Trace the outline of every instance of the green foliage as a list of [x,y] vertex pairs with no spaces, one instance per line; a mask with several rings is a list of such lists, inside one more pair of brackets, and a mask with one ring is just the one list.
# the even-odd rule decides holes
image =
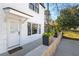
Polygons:
[[45,35],[49,37],[52,36],[56,35],[54,34],[60,31],[57,27],[53,28],[51,30],[51,27],[49,32],[46,32],[42,35]]
[[79,14],[79,9],[77,8],[69,8],[61,10],[60,15],[57,19],[56,21],[58,22],[59,26],[63,29],[68,30],[72,28],[77,29],[75,28],[79,27],[79,17],[78,12]]
[[46,32],[42,35],[45,35],[49,37],[54,35],[56,33],[52,32]]

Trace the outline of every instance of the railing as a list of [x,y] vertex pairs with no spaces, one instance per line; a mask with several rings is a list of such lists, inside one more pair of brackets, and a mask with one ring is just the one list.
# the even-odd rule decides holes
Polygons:
[[55,54],[56,49],[58,46],[61,40],[62,36],[62,32],[61,32],[56,39],[48,48],[49,49],[47,49],[43,52],[42,56],[51,56]]

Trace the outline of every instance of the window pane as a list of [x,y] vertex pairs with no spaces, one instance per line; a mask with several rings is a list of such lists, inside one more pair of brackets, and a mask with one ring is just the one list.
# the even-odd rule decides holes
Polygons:
[[35,8],[35,12],[39,13],[39,9],[37,8]]
[[31,35],[31,23],[29,23],[27,24],[28,30],[28,35]]
[[39,4],[37,3],[35,3],[35,7],[39,8]]
[[36,24],[32,24],[32,34],[36,34],[37,32],[38,25]]
[[35,11],[35,12],[39,13],[39,3],[29,3],[29,8]]
[[34,8],[35,12],[39,13],[39,4],[37,3],[35,3],[35,10]]
[[34,10],[34,3],[29,3],[29,8],[33,10]]

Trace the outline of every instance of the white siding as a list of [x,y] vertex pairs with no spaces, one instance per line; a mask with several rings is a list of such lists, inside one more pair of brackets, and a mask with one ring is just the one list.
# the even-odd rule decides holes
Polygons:
[[7,32],[6,27],[7,29],[6,23],[5,14],[3,10],[3,8],[8,7],[10,7],[18,10],[31,15],[34,17],[29,17],[27,21],[26,19],[26,22],[23,23],[21,27],[21,31],[20,40],[20,44],[23,45],[33,41],[37,39],[41,38],[42,34],[36,34],[29,36],[27,34],[27,22],[36,23],[37,24],[41,24],[41,31],[43,34],[44,30],[44,8],[40,5],[39,4],[40,9],[39,12],[40,10],[39,14],[35,12],[30,9],[29,8],[27,2],[26,4],[24,3],[25,4],[21,3],[11,3],[9,4],[5,3],[7,4],[1,3],[0,4],[0,54],[6,51],[7,51]]
[[7,47],[6,42],[7,44],[6,40],[7,42],[7,37],[6,33],[7,35],[6,29],[5,16],[4,12],[3,11],[2,6],[0,4],[1,9],[0,7],[0,53],[2,53],[6,51],[7,49]]

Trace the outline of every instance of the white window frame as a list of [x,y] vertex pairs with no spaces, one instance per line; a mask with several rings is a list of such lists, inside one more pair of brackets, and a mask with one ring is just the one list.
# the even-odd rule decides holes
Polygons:
[[[30,23],[31,25],[31,35],[28,35],[28,27],[27,28],[27,34],[28,36],[35,35],[33,34],[32,33],[32,24],[35,24],[38,26],[37,29],[37,33],[35,33],[35,34],[39,34],[39,24],[34,23],[28,22],[27,23],[27,27],[28,25],[28,23]],[[41,25],[41,24],[40,23],[40,25]],[[41,34],[41,33],[40,32],[40,34]]]

